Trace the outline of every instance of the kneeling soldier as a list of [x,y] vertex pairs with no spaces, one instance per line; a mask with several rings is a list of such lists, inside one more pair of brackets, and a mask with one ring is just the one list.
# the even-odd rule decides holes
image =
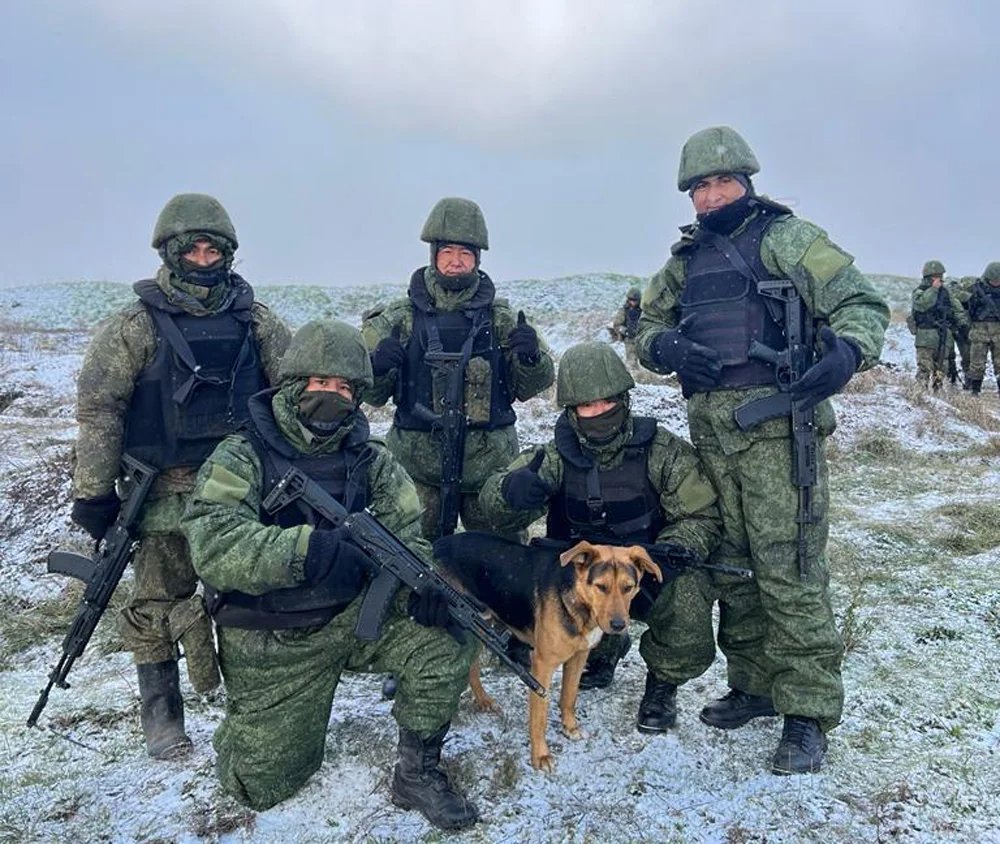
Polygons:
[[478,817],[476,809],[450,782],[439,766],[442,743],[466,682],[474,647],[459,644],[439,626],[447,617],[441,594],[429,590],[422,600],[402,589],[376,642],[362,642],[353,634],[372,565],[367,556],[347,539],[344,528],[334,528],[311,512],[289,507],[269,515],[261,504],[290,466],[298,467],[353,513],[365,508],[429,563],[431,550],[420,536],[421,507],[411,479],[380,441],[370,440],[368,421],[359,408],[361,390],[372,387],[370,359],[360,332],[341,322],[316,320],[299,329],[280,365],[279,388],[258,393],[250,402],[251,425],[242,433],[223,440],[203,467],[183,523],[198,575],[208,584],[219,637],[221,667],[227,691],[226,716],[215,737],[218,773],[225,788],[246,804],[261,811],[293,795],[321,765],[333,697],[342,671],[393,672],[399,685],[392,712],[399,725],[399,755],[391,787],[395,804],[418,809],[436,826],[452,830],[473,824]]

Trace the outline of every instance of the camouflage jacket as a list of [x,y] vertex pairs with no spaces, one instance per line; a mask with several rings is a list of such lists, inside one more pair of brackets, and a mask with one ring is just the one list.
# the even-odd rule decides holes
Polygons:
[[[718,544],[721,534],[721,522],[714,488],[703,473],[698,456],[690,444],[658,426],[650,447],[647,465],[647,478],[659,496],[660,506],[665,525],[657,537],[657,541],[678,543],[707,557]],[[479,495],[480,507],[496,532],[514,532],[523,529],[546,514],[546,508],[534,511],[511,509],[501,494],[502,483],[508,473],[527,465],[535,456],[537,449],[532,449],[519,455],[504,471],[493,474],[486,482]],[[608,445],[596,450],[584,446],[586,453],[594,458],[602,470],[619,466],[624,458],[624,445],[632,436],[632,422],[630,418],[623,433]],[[538,474],[555,493],[563,484],[563,461],[553,440],[543,447],[544,455]]]
[[[190,495],[180,526],[189,543],[193,565],[199,577],[219,591],[238,591],[255,595],[302,584],[304,578],[304,562],[313,528],[307,524],[286,528],[265,524],[260,521],[263,475],[261,464],[251,444],[242,435],[231,435],[220,443],[199,471],[194,492]],[[385,446],[376,440],[368,440],[376,454],[368,469],[368,510],[409,547],[430,563],[431,547],[420,535],[421,506],[413,482]]]
[[[156,350],[156,336],[146,307],[138,301],[105,320],[98,328],[87,349],[78,379],[77,419],[80,426],[75,448],[73,476],[73,498],[90,498],[102,495],[111,490],[118,475],[126,418],[136,380],[152,359]],[[289,342],[290,334],[284,323],[265,306],[256,302],[252,305],[252,326],[266,377],[271,384],[275,380],[279,361]],[[194,469],[170,469],[158,478],[153,491],[153,497],[166,493],[187,491],[194,485]],[[169,271],[162,267],[156,278],[161,289],[170,290]]]
[[[854,265],[852,257],[830,241],[825,231],[809,221],[790,215],[776,218],[760,242],[760,258],[773,277],[791,279],[816,323],[829,325],[840,336],[853,341],[862,353],[861,371],[878,362],[889,317],[888,306],[869,281]],[[715,446],[727,453],[739,452],[760,439],[790,436],[790,422],[786,417],[765,422],[750,432],[739,431],[733,416],[734,409],[745,402],[774,393],[777,387],[765,386],[697,393],[687,403],[691,438],[696,447]],[[686,280],[686,248],[692,244],[696,226],[683,227],[683,237],[665,266],[652,278],[643,295],[638,344],[639,361],[654,372],[663,372],[650,357],[650,344],[659,333],[679,323],[680,299]],[[816,423],[819,434],[828,434],[836,427],[832,405],[827,399],[816,408]]]
[[931,319],[936,323],[940,321],[945,333],[944,341],[946,349],[950,349],[950,345],[953,341],[953,334],[966,332],[969,327],[969,315],[956,296],[944,285],[936,288],[929,284],[921,284],[912,292],[912,325],[915,335],[915,347],[920,348],[937,348],[941,340],[938,327],[919,326],[919,322],[927,318]]

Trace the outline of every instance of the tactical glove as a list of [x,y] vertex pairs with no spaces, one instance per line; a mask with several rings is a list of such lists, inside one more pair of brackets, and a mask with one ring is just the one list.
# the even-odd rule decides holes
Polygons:
[[71,512],[71,520],[85,530],[95,540],[101,540],[117,517],[121,506],[121,501],[113,490],[103,495],[92,498],[74,500]]
[[859,349],[854,342],[838,337],[831,327],[825,326],[821,329],[819,337],[824,349],[822,358],[807,370],[803,376],[790,387],[790,395],[798,403],[801,410],[810,410],[825,399],[841,390],[851,378],[860,364],[862,356]]
[[506,474],[501,483],[501,494],[506,503],[513,509],[531,511],[543,508],[547,502],[552,492],[548,484],[539,476],[538,471],[544,459],[544,451],[539,449],[529,464]]
[[695,314],[690,314],[682,320],[676,328],[663,331],[654,338],[651,344],[650,353],[655,363],[664,368],[675,372],[682,383],[685,395],[708,391],[719,383],[722,368],[718,352],[706,346],[696,343],[684,334],[694,326]]
[[401,366],[405,358],[405,351],[400,339],[401,328],[397,323],[393,328],[390,336],[382,339],[377,345],[371,356],[372,371],[375,376],[381,376],[396,368]]
[[510,350],[517,355],[518,359],[524,364],[531,365],[538,363],[540,356],[538,335],[533,327],[527,324],[524,312],[519,310],[517,317],[517,324],[509,333],[507,339]]
[[447,596],[444,591],[434,586],[430,586],[419,593],[412,591],[408,599],[408,615],[419,624],[426,627],[439,627],[444,629],[460,644],[464,644],[466,640],[466,632],[454,621],[449,610]]
[[366,554],[347,539],[343,527],[334,529],[315,529],[311,534],[304,563],[305,584],[310,586],[323,585],[334,591],[343,593],[346,598],[352,598],[360,593],[373,567]]

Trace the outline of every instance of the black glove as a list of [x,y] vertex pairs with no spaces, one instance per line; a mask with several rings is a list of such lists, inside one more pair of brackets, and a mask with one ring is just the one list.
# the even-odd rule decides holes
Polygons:
[[510,350],[517,355],[518,359],[524,364],[531,365],[538,363],[540,356],[538,335],[534,328],[527,324],[524,312],[519,310],[517,317],[517,324],[509,333],[507,339]]
[[120,510],[121,501],[113,490],[103,495],[92,498],[74,500],[71,512],[71,520],[85,530],[95,540],[101,540],[115,520]]
[[652,340],[650,351],[654,362],[660,366],[676,372],[685,389],[685,394],[706,391],[717,385],[720,379],[722,368],[718,351],[694,342],[684,334],[694,326],[695,314],[690,314],[682,320],[676,328],[663,331]]
[[393,369],[401,366],[405,358],[405,350],[400,340],[401,326],[397,324],[393,328],[390,336],[382,339],[371,354],[371,362],[374,376],[383,375]]
[[322,584],[349,599],[360,593],[373,567],[366,554],[348,540],[342,527],[334,529],[314,529],[310,537],[306,557],[304,563],[305,584],[311,586]]
[[460,644],[466,643],[466,631],[456,623],[449,612],[447,596],[445,592],[434,586],[430,586],[420,593],[411,592],[408,601],[407,611],[409,616],[420,625],[427,627],[439,627],[444,629]]
[[501,495],[509,506],[514,509],[530,511],[540,509],[545,506],[552,492],[548,484],[539,476],[538,471],[544,459],[544,450],[539,449],[530,463],[507,474],[501,482]]
[[822,358],[807,370],[801,378],[791,386],[790,391],[793,400],[800,403],[800,410],[810,410],[823,400],[836,393],[844,387],[856,371],[861,361],[861,352],[853,342],[839,338],[830,326],[824,326],[820,331],[819,336],[824,349]]

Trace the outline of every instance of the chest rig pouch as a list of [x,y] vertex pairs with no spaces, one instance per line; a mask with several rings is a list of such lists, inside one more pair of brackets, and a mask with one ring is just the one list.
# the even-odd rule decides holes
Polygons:
[[619,544],[654,542],[663,526],[659,497],[649,481],[647,473],[648,453],[656,431],[656,419],[633,416],[633,435],[625,446],[622,462],[616,468],[603,470],[584,452],[567,416],[564,412],[558,419],[555,429],[555,445],[562,459],[563,479],[562,486],[550,500],[547,521],[548,538],[570,541],[581,540]]
[[265,379],[251,325],[252,289],[237,277],[241,285],[231,306],[222,313],[194,316],[171,304],[154,281],[139,282],[135,287],[151,318],[157,346],[152,360],[137,378],[126,419],[125,450],[161,469],[200,465],[222,438],[240,428],[248,418],[247,404],[251,396],[265,386]]
[[762,203],[757,211],[738,234],[728,237],[700,228],[693,243],[684,247],[682,254],[687,255],[686,278],[680,301],[682,319],[695,314],[692,327],[685,333],[691,340],[718,351],[723,368],[720,380],[714,390],[773,384],[775,379],[773,367],[766,362],[748,357],[749,349],[755,341],[775,350],[784,350],[783,314],[780,305],[758,292],[756,280],[774,279],[760,258],[760,244],[767,230],[779,214],[788,214],[787,208]]
[[[262,501],[291,467],[300,469],[351,512],[359,512],[368,505],[368,470],[375,453],[368,444],[369,428],[366,418],[359,413],[341,448],[329,454],[307,455],[299,452],[281,435],[271,409],[271,398],[277,390],[271,389],[254,396],[250,403],[250,422],[242,432],[253,447],[263,469],[261,496]],[[277,589],[263,595],[251,595],[237,591],[220,593],[206,585],[206,600],[210,612],[220,626],[247,629],[284,629],[323,626],[345,608],[357,595],[344,595],[324,584]],[[275,524],[285,528],[308,524],[316,528],[331,527],[303,502],[297,500],[294,505],[283,509],[272,515],[262,510],[257,516],[263,524]]]

